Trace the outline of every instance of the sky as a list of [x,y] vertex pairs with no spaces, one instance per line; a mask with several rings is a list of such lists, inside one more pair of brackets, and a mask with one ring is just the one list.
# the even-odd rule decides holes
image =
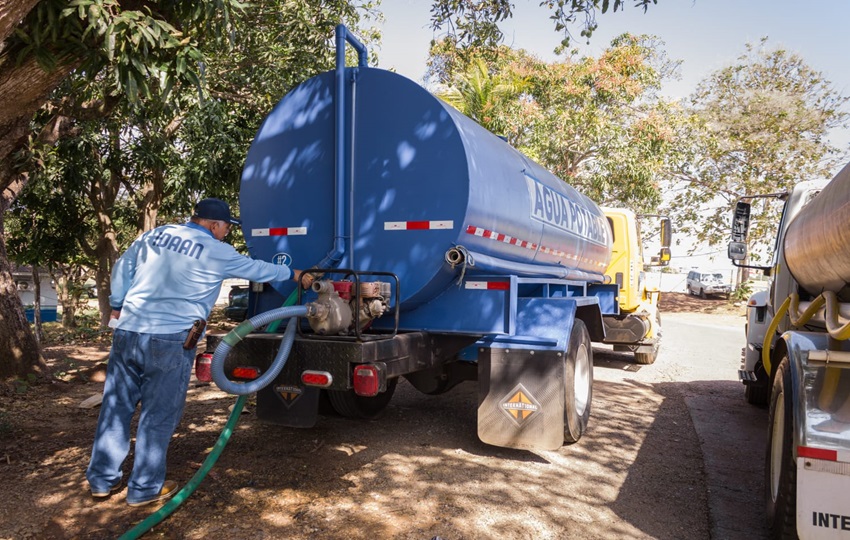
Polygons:
[[[610,43],[611,39],[624,32],[655,35],[663,40],[669,59],[682,61],[679,79],[665,84],[661,93],[670,98],[685,98],[692,92],[700,81],[714,71],[730,65],[744,52],[746,43],[757,43],[766,35],[769,47],[781,47],[799,54],[809,65],[823,74],[842,95],[850,94],[850,0],[700,0],[660,0],[645,13],[628,0],[624,10],[597,15],[598,28],[588,43],[578,35],[580,28],[574,29],[572,46],[577,47],[581,55],[598,56]],[[386,19],[382,26],[383,42],[378,52],[379,67],[393,70],[422,84],[430,41],[434,36],[429,28],[431,0],[384,0],[381,7]],[[558,59],[553,51],[562,37],[554,28],[547,8],[539,6],[541,0],[514,0],[514,17],[502,25],[507,45],[528,50],[545,60]],[[731,267],[724,250],[698,249],[699,256],[685,258],[683,250],[673,248],[674,264],[687,268],[724,269]],[[831,139],[836,146],[850,148],[850,129],[832,132]]]
[[[646,14],[629,0],[624,10],[597,15],[598,28],[587,45],[576,30],[574,44],[582,54],[596,56],[609,45],[612,38],[624,32],[656,35],[664,41],[669,58],[682,60],[682,79],[664,87],[668,97],[685,97],[694,89],[697,82],[713,71],[730,64],[743,52],[745,43],[757,43],[763,35],[769,38],[769,43],[799,53],[811,66],[820,71],[844,94],[850,94],[850,56],[847,52],[850,41],[850,1],[846,0],[716,0],[658,0],[658,4],[650,7]],[[387,18],[382,27],[383,44],[379,51],[379,68],[392,69],[418,82],[422,82],[432,31],[428,28],[431,0],[383,0],[382,10]],[[538,5],[540,0],[514,0],[514,17],[503,25],[505,44],[530,51],[547,60],[557,59],[553,51],[561,39],[549,18],[550,10]]]

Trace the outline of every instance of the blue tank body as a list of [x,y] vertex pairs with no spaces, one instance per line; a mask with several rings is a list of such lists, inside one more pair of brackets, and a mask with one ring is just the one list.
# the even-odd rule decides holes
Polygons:
[[[506,262],[511,269],[495,271],[533,277],[545,276],[601,282],[610,257],[611,239],[605,216],[596,204],[525,156],[412,81],[388,71],[364,67],[346,70],[347,77],[355,76],[355,82],[346,84],[346,122],[344,170],[344,253],[338,267],[358,270],[392,272],[400,278],[401,308],[407,311],[435,298],[457,280],[460,270],[446,263],[446,252],[457,245],[482,258]],[[298,268],[313,267],[333,249],[335,238],[335,145],[334,72],[330,71],[303,82],[284,97],[265,119],[248,153],[241,184],[240,203],[243,232],[252,257],[264,260],[283,260]],[[464,275],[494,274],[493,265],[466,266]]]

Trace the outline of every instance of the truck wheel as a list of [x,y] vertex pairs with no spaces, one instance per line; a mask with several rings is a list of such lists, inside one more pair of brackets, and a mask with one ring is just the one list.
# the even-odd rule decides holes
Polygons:
[[704,291],[704,289],[700,288],[699,291],[699,297],[706,300],[707,296]]
[[767,521],[771,539],[796,538],[796,464],[792,453],[793,431],[793,403],[790,385],[790,365],[786,356],[780,363],[776,372],[770,400],[769,421],[769,438],[767,447],[765,469],[766,507]]
[[565,375],[565,406],[564,441],[568,444],[576,442],[580,439],[586,429],[591,411],[593,372],[593,364],[591,344],[588,332],[583,322],[577,318],[574,322],[564,363]]
[[654,334],[655,342],[651,352],[635,352],[634,355],[635,363],[643,365],[649,365],[654,363],[660,350],[661,338],[661,317],[659,312],[656,312],[656,330]]
[[372,397],[365,397],[357,395],[353,389],[342,391],[327,390],[329,400],[334,410],[342,416],[350,418],[367,419],[376,419],[389,403],[394,393],[398,380],[397,378],[387,379],[387,387],[386,391]]

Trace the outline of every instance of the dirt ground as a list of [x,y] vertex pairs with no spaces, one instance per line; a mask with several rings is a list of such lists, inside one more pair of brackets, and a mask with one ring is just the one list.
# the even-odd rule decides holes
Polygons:
[[[268,538],[424,539],[555,538],[709,538],[712,525],[700,444],[680,391],[668,390],[681,372],[672,352],[630,379],[637,367],[617,355],[598,361],[590,430],[580,442],[553,452],[528,452],[487,446],[476,439],[476,384],[467,382],[441,396],[423,396],[403,381],[382,419],[360,423],[334,416],[322,417],[316,427],[305,431],[268,426],[255,419],[251,399],[219,461],[191,497],[145,538],[263,539]],[[126,488],[106,499],[90,498],[84,476],[99,408],[79,408],[80,402],[101,391],[109,336],[96,341],[61,343],[46,348],[46,355],[59,380],[51,384],[11,383],[0,397],[0,481],[4,502],[0,510],[0,539],[116,538],[158,507],[129,508],[125,502]],[[195,474],[221,432],[235,398],[192,378],[185,414],[168,453],[169,476],[184,485]],[[744,307],[723,300],[701,299],[683,294],[665,294],[662,299],[663,314],[698,314],[700,324],[725,324],[743,315]]]

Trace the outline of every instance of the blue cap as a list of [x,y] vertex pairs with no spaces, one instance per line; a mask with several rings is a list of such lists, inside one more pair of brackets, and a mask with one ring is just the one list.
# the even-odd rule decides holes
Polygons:
[[237,225],[241,225],[241,220],[235,218],[231,216],[229,204],[217,198],[207,198],[200,201],[195,205],[194,212],[195,217],[206,219],[226,222]]

